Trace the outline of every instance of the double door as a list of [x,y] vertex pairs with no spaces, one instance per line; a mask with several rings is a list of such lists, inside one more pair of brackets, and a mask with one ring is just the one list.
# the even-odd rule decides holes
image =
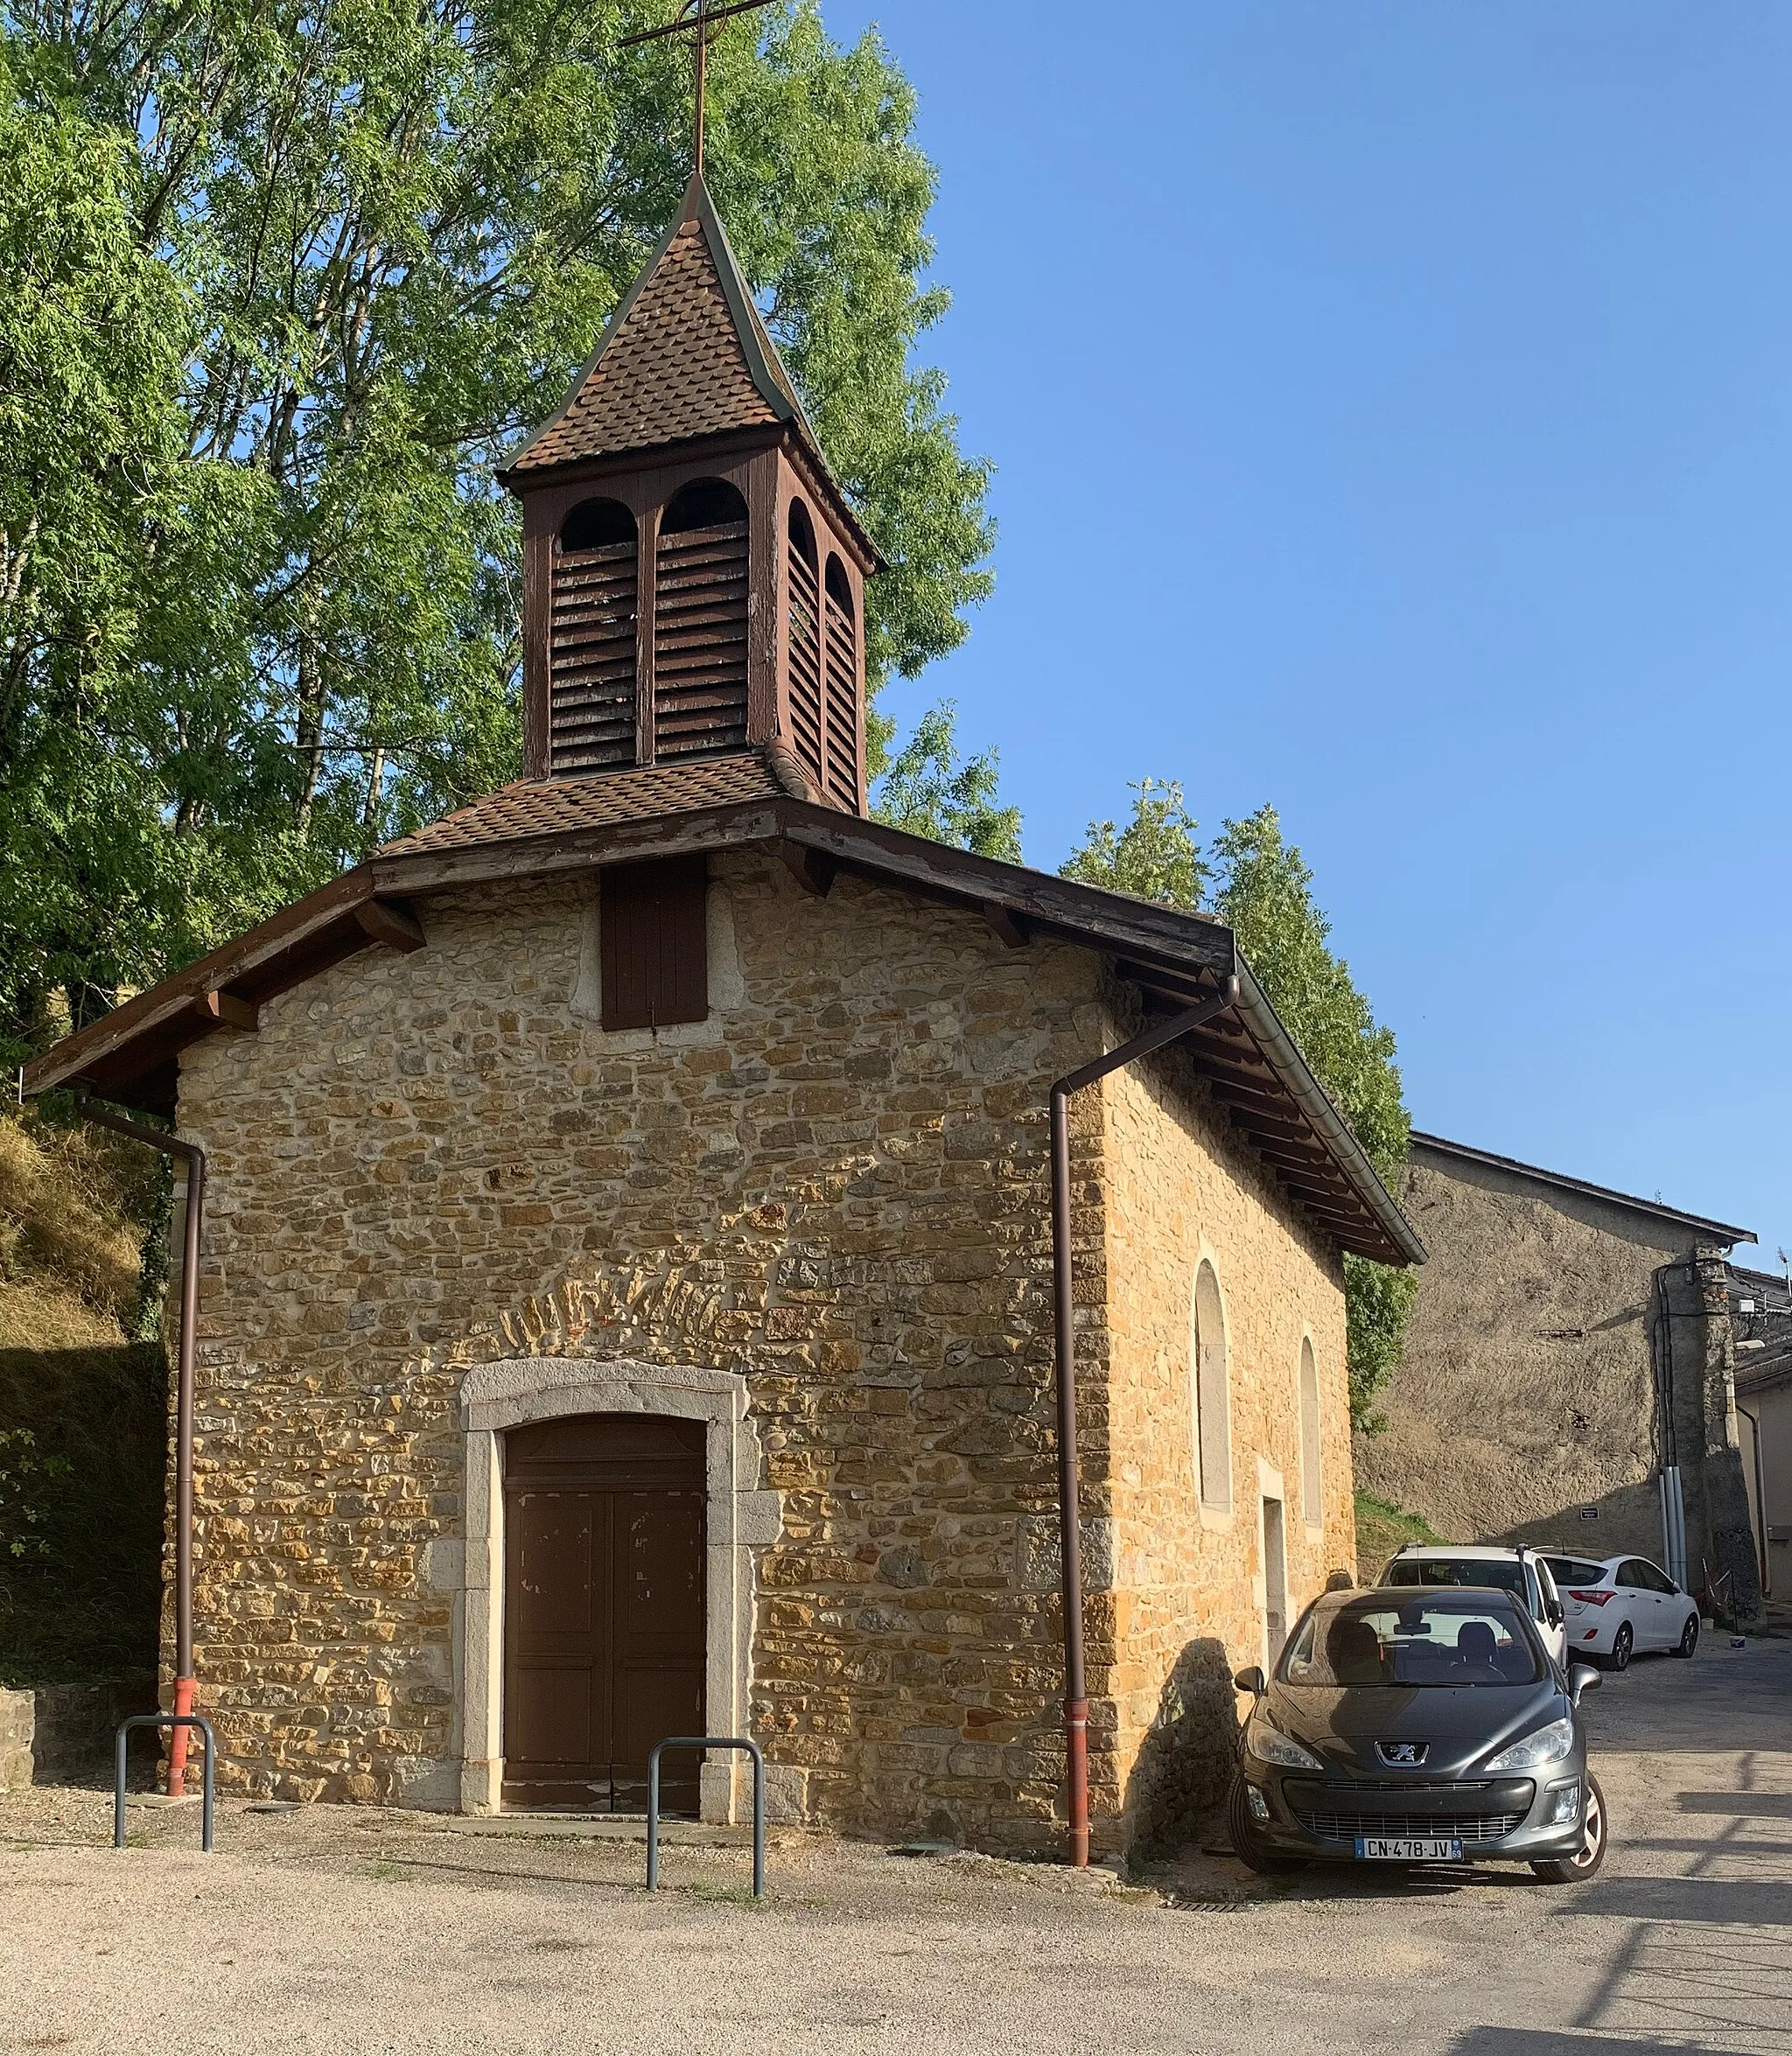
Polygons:
[[[704,1732],[706,1501],[703,1423],[627,1415],[578,1416],[511,1430],[506,1440],[506,1634],[503,1803],[508,1808],[633,1812],[645,1809],[648,1752],[664,1738]],[[696,1810],[697,1752],[679,1751],[663,1760],[662,1803],[671,1812]]]

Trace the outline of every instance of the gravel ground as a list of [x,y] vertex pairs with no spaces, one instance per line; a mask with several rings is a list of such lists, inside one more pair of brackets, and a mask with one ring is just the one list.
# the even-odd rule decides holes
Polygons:
[[63,1787],[0,1799],[0,2050],[233,2053],[671,2052],[948,2052],[1382,2051],[1494,2056],[1669,2046],[1784,2055],[1792,2046],[1792,1640],[1640,1661],[1588,1703],[1616,1835],[1603,1875],[1581,1888],[1544,1888],[1525,1871],[1312,1872],[1266,1885],[1227,1857],[1194,1851],[1131,1882],[970,1857],[913,1858],[788,1830],[774,1834],[769,1903],[752,1906],[743,1848],[682,1844],[665,1852],[665,1892],[645,1895],[641,1843],[603,1832],[522,1833],[368,1809],[220,1810],[216,1855],[199,1855],[195,1811],[132,1806],[130,1850],[111,1851],[108,1795]]

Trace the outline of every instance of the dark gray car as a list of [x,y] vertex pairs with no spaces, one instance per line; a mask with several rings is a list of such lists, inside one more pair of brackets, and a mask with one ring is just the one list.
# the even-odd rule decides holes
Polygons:
[[1314,1861],[1412,1863],[1520,1860],[1551,1883],[1591,1878],[1603,1860],[1607,1831],[1603,1794],[1588,1769],[1579,1697],[1600,1676],[1586,1666],[1563,1675],[1512,1593],[1493,1589],[1413,1590],[1410,1586],[1325,1594],[1296,1623],[1270,1681],[1253,1668],[1234,1681],[1256,1699],[1242,1734],[1228,1813],[1234,1846],[1247,1864],[1267,1872]]

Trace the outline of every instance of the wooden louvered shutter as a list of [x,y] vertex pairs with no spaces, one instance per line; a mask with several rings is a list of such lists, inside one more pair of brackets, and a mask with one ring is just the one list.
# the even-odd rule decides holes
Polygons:
[[637,545],[630,540],[588,549],[556,549],[553,562],[550,663],[550,762],[551,773],[561,774],[633,765],[636,759]]
[[662,533],[658,548],[654,633],[655,760],[660,762],[745,748],[747,734],[748,531],[743,507],[739,521]]
[[818,793],[825,788],[822,735],[822,631],[820,596],[816,571],[793,537],[788,545],[789,610],[788,627],[791,745],[802,766],[808,772]]
[[858,680],[856,626],[852,613],[836,594],[832,564],[825,596],[826,794],[839,806],[856,812],[860,804],[858,738]]
[[600,873],[601,1022],[606,1031],[706,1019],[708,1011],[706,934],[706,860],[702,855],[606,868]]

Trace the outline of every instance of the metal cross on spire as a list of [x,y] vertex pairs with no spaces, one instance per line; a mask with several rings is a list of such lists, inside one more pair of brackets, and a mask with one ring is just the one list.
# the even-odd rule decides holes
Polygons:
[[718,0],[682,0],[678,18],[666,25],[621,38],[621,48],[685,33],[692,35],[694,64],[694,168],[699,178],[704,173],[707,49],[717,31],[710,26],[728,17],[754,10],[772,3],[774,0],[727,0],[727,3],[718,3]]

